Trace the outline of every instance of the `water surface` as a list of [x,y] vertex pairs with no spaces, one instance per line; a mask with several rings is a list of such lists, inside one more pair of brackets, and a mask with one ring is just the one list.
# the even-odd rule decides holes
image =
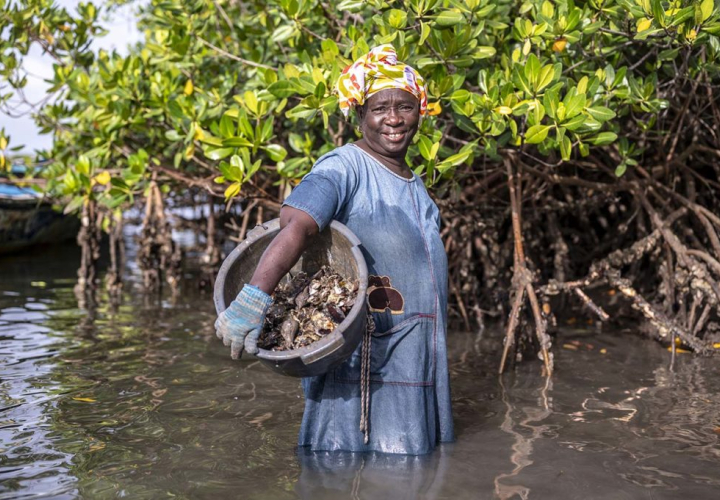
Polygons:
[[422,457],[297,451],[295,443],[303,408],[299,381],[276,375],[253,360],[232,361],[226,348],[214,337],[211,295],[198,290],[191,275],[179,297],[147,297],[129,284],[119,307],[80,308],[73,292],[78,255],[72,246],[0,260],[0,499],[37,498],[241,498],[245,499],[430,498],[634,499],[717,498],[720,481],[720,371],[716,360],[680,354],[673,373],[669,369],[669,353],[661,346],[627,332],[563,329],[554,349],[558,369],[550,381],[540,376],[540,362],[528,361],[500,379],[496,376],[500,345],[497,332],[451,332],[449,348],[457,442]]

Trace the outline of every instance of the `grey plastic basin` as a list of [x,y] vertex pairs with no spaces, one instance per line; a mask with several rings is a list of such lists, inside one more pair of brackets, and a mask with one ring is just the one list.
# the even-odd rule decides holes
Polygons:
[[[367,308],[365,298],[368,280],[366,263],[359,246],[360,240],[343,224],[334,221],[322,232],[315,236],[291,272],[304,271],[312,275],[324,265],[329,265],[346,278],[359,281],[358,298],[343,322],[332,332],[309,346],[293,350],[276,352],[261,348],[257,356],[262,362],[278,373],[295,377],[303,377],[321,375],[333,369],[347,359],[361,341],[367,322]],[[279,219],[274,219],[251,230],[245,239],[227,257],[221,267],[215,284],[214,301],[217,313],[222,312],[251,278],[263,252],[280,230]]]

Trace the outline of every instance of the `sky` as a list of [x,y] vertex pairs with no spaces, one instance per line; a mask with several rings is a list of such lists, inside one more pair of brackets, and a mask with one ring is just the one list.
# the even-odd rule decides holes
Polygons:
[[[92,49],[96,51],[103,49],[110,51],[114,49],[123,55],[128,53],[128,44],[132,45],[143,40],[143,35],[137,30],[134,13],[135,7],[131,4],[119,8],[112,18],[101,23],[109,32],[106,36],[95,40],[92,45]],[[0,128],[4,127],[6,132],[10,137],[10,147],[22,144],[26,147],[18,153],[32,154],[37,149],[49,149],[53,143],[50,135],[41,135],[32,118],[28,115],[17,118],[13,118],[0,111]],[[39,48],[34,47],[23,60],[23,67],[28,73],[28,82],[24,90],[29,102],[37,102],[46,96],[46,89],[50,86],[43,80],[52,78],[52,60],[50,56],[44,55]],[[56,0],[55,3],[65,7],[69,12],[75,13],[79,0]],[[95,0],[97,6],[103,2]]]

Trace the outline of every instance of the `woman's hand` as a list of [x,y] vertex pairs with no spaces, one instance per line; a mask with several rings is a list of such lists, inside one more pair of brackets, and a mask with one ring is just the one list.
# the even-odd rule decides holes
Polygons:
[[251,354],[258,353],[257,342],[262,329],[267,311],[272,302],[272,298],[257,287],[246,284],[236,298],[225,311],[221,313],[215,323],[216,335],[223,341],[225,346],[231,346],[231,359],[238,359],[244,349]]

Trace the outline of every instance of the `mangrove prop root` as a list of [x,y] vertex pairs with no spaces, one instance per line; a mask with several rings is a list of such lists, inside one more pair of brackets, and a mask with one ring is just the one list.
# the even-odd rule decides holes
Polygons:
[[201,259],[203,272],[207,279],[201,280],[201,286],[209,285],[214,286],[215,281],[222,259],[221,251],[222,243],[216,227],[218,217],[212,200],[210,200],[206,229],[206,247]]
[[646,319],[656,328],[659,336],[663,339],[667,339],[668,335],[677,335],[686,344],[699,353],[704,354],[711,352],[709,347],[688,332],[655,308],[642,297],[631,285],[629,280],[620,277],[619,273],[615,270],[608,270],[605,274],[609,284],[617,289],[625,296],[631,300],[635,309],[641,312]]
[[[560,304],[580,304],[603,322],[622,317],[622,309],[628,309],[654,331],[654,338],[668,343],[674,335],[699,354],[709,352],[708,346],[720,340],[720,215],[720,166],[720,151],[696,142],[697,138],[688,136],[690,146],[682,150],[683,141],[668,140],[666,148],[676,147],[671,159],[666,163],[668,151],[645,151],[642,162],[618,179],[613,169],[621,159],[613,147],[597,155],[564,161],[535,155],[531,148],[519,151],[500,150],[503,162],[469,166],[455,186],[433,192],[443,215],[442,236],[448,256],[451,287],[449,315],[457,322],[481,321],[483,313],[508,315],[500,368],[505,370],[522,323],[530,318],[543,318],[546,300],[555,295],[569,294],[577,299]],[[622,288],[614,287],[619,295],[590,296],[589,289],[598,285],[613,286],[611,281]],[[665,136],[642,135],[635,139],[644,147]],[[534,291],[543,306],[538,314],[533,309],[529,289]],[[546,333],[542,324],[532,324],[539,341]],[[529,315],[522,315],[527,300]],[[518,182],[522,172],[524,187]]]
[[125,249],[123,235],[123,228],[122,217],[116,218],[109,214],[105,216],[110,217],[109,239],[110,265],[106,275],[106,289],[111,299],[116,300],[118,299],[123,286],[122,279],[122,269],[125,258]]
[[513,294],[515,298],[508,322],[508,328],[506,332],[505,345],[500,365],[499,373],[503,373],[510,346],[514,343],[515,331],[517,327],[520,307],[523,301],[525,292],[527,294],[535,322],[535,331],[540,348],[546,375],[551,376],[553,367],[553,363],[549,350],[551,343],[546,331],[546,323],[541,314],[537,296],[533,287],[532,273],[527,269],[523,243],[520,217],[521,213],[520,197],[517,192],[522,182],[519,172],[515,175],[511,160],[505,160],[511,206],[511,212],[514,248],[514,259]]
[[610,316],[600,307],[595,304],[587,295],[581,288],[575,288],[573,291],[585,304],[588,308],[596,314],[601,320],[606,321],[610,319]]
[[139,265],[143,275],[143,283],[146,290],[153,290],[160,289],[162,281],[162,273],[174,293],[179,284],[182,256],[180,248],[173,242],[171,227],[165,215],[161,192],[156,182],[152,180],[150,185],[148,194],[138,257]]
[[101,221],[98,215],[98,207],[93,199],[84,202],[81,215],[81,227],[77,236],[77,242],[81,249],[81,262],[78,271],[78,281],[75,287],[76,292],[81,294],[88,290],[94,290],[97,285],[97,276],[96,263],[100,256]]

